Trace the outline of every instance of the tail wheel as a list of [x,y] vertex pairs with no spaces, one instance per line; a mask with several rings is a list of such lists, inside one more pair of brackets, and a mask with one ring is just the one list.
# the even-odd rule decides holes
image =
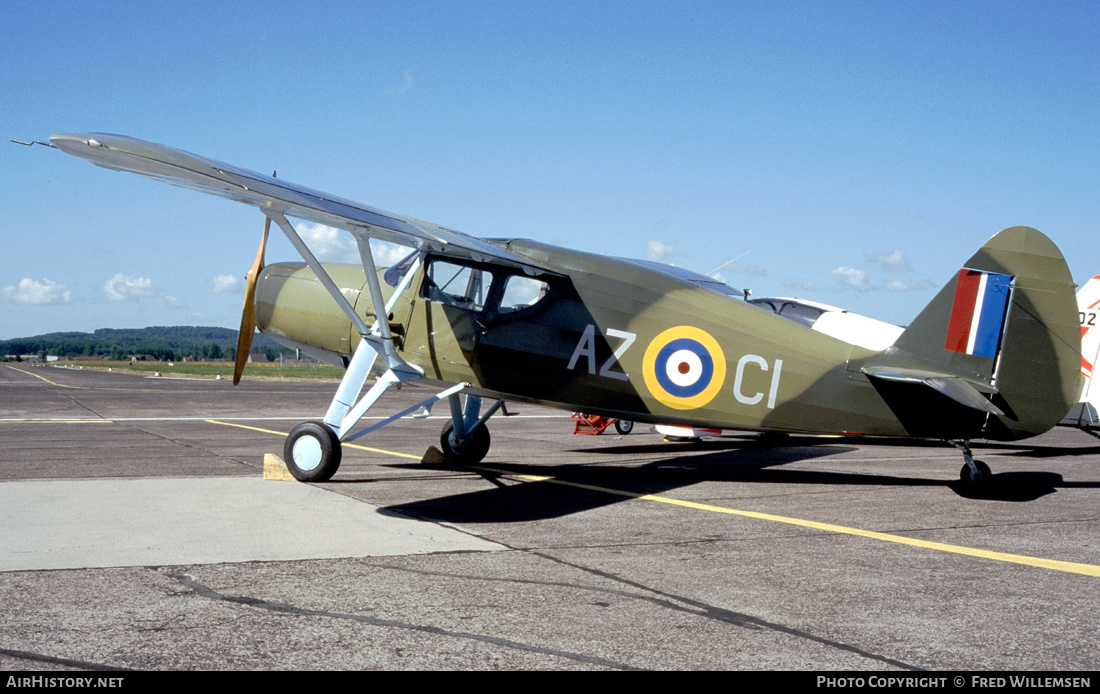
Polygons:
[[635,422],[618,419],[616,419],[614,425],[617,432],[621,435],[626,435],[631,433]]
[[448,421],[443,428],[440,438],[441,449],[447,459],[457,464],[476,464],[484,458],[490,447],[491,441],[487,427],[483,424],[474,428],[469,434],[464,441],[455,440],[453,434],[454,426],[452,421]]
[[295,427],[288,436],[284,445],[284,459],[288,469],[297,480],[305,482],[324,482],[331,478],[340,465],[342,451],[339,439],[333,430],[319,422],[305,422]]
[[965,485],[973,487],[980,487],[988,484],[992,475],[991,470],[987,464],[981,461],[975,460],[974,464],[977,469],[977,474],[971,470],[969,465],[964,464],[960,471],[960,479]]

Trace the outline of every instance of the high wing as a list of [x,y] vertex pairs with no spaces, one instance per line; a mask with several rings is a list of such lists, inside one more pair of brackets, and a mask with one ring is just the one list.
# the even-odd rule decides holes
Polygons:
[[372,207],[159,144],[125,136],[101,133],[55,134],[49,140],[58,149],[104,168],[133,173],[167,183],[253,205],[265,210],[349,231],[355,236],[372,238],[480,262],[491,261],[522,268],[529,274],[540,274],[544,268],[491,242],[437,225]]

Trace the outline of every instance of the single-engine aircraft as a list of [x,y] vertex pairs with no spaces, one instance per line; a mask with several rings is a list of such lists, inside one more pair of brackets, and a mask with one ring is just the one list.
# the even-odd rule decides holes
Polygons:
[[[745,430],[941,439],[959,448],[965,460],[960,479],[979,485],[992,473],[970,453],[970,439],[1016,440],[1040,434],[1057,424],[1081,393],[1081,338],[1070,272],[1059,250],[1045,235],[1029,227],[1009,227],[987,241],[889,347],[876,350],[850,344],[747,304],[712,278],[653,263],[600,256],[522,239],[480,239],[161,145],[123,136],[91,133],[54,135],[53,146],[105,168],[126,171],[256,206],[266,217],[263,240],[248,279],[234,379],[237,383],[255,328],[284,344],[346,364],[346,372],[322,421],[296,425],[284,444],[285,463],[301,481],[327,481],[340,466],[341,444],[445,398],[452,412],[439,440],[446,458],[462,465],[480,462],[491,446],[486,422],[507,399],[639,422]],[[357,240],[362,265],[321,264],[303,243],[288,216],[346,230]],[[411,382],[439,390],[424,402],[358,432],[352,429],[389,387]],[[302,256],[304,263],[262,264],[269,223],[275,222]],[[377,270],[369,241],[373,238],[413,247],[411,255],[389,269]],[[379,376],[360,398],[371,372]]]

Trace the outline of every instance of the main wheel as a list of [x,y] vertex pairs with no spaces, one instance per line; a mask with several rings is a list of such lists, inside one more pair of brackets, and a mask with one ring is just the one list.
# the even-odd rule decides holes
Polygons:
[[992,474],[991,470],[987,464],[981,461],[975,460],[974,462],[977,469],[977,476],[972,472],[969,465],[964,464],[960,471],[960,479],[965,485],[976,487],[988,484]]
[[615,428],[618,433],[622,435],[628,435],[632,430],[634,425],[634,421],[628,421],[619,419],[615,419]]
[[332,429],[320,422],[305,422],[295,427],[288,436],[284,445],[284,460],[288,469],[297,480],[305,482],[323,482],[331,478],[340,465],[342,451],[339,439]]
[[464,442],[457,442],[452,435],[454,426],[452,421],[448,421],[444,426],[440,438],[440,446],[445,457],[452,462],[460,464],[475,464],[481,461],[488,452],[491,442],[489,432],[485,425],[477,426],[470,434]]

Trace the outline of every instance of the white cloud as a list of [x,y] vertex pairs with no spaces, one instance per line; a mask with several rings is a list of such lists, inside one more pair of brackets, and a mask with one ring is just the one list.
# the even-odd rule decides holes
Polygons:
[[319,224],[301,223],[296,228],[297,232],[319,261],[350,263],[359,261],[358,247],[352,236],[348,233],[334,228]]
[[[362,264],[356,240],[349,232],[318,224],[301,223],[295,229],[320,262],[328,262]],[[371,238],[371,248],[375,265],[379,268],[390,266],[406,257],[413,249],[408,247]],[[214,280],[217,287],[217,280],[225,276],[220,276]]]
[[830,271],[832,275],[842,281],[844,284],[854,288],[859,291],[866,291],[870,289],[867,279],[867,274],[864,270],[843,266]]
[[152,280],[148,278],[127,276],[122,273],[118,273],[104,284],[104,290],[109,300],[114,301],[135,300],[142,297],[154,296],[159,293],[152,285]]
[[674,251],[674,247],[655,239],[651,239],[646,242],[645,249],[645,258],[649,260],[658,261],[663,261],[669,257]]
[[147,297],[158,297],[162,299],[167,309],[187,309],[186,304],[178,298],[167,294],[162,290],[154,287],[151,278],[129,276],[122,273],[118,273],[106,282],[103,288],[108,300],[113,302],[126,301],[134,301]]
[[389,267],[397,263],[402,260],[412,252],[413,248],[382,241],[372,239],[371,243],[372,253],[376,267]]
[[242,287],[242,279],[236,275],[226,274],[214,276],[211,280],[213,288],[213,293],[217,294],[226,293],[236,293],[241,291]]
[[903,251],[895,247],[892,251],[884,253],[875,251],[873,255],[873,261],[877,263],[887,270],[894,271],[911,271],[911,267]]
[[4,296],[18,303],[43,305],[48,304],[58,304],[71,303],[72,299],[71,294],[64,285],[45,278],[40,282],[24,277],[17,285],[8,286],[3,289]]

